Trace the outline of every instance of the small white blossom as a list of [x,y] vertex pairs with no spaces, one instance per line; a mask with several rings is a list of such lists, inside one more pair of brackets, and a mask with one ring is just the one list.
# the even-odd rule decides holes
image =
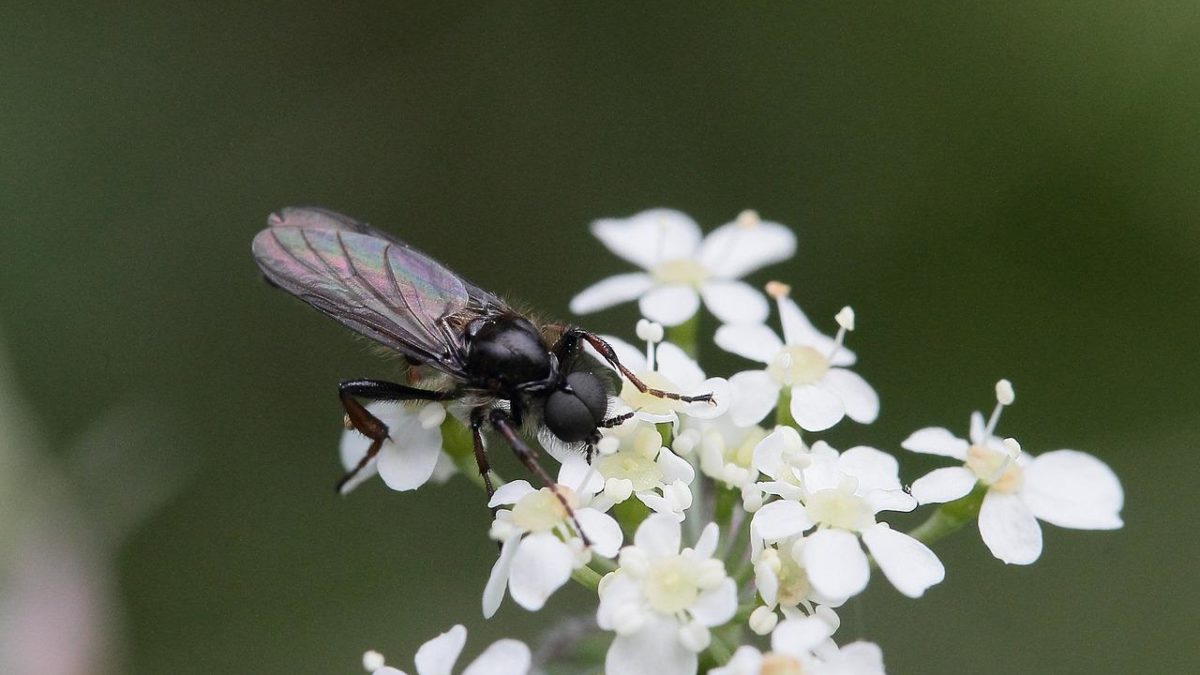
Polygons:
[[[634,496],[656,512],[669,513],[681,521],[685,510],[691,506],[692,498],[690,486],[695,477],[695,471],[687,461],[662,445],[662,436],[653,424],[636,419],[603,431],[604,438],[615,441],[615,448],[606,443],[606,450],[594,459],[592,466],[603,481],[603,492],[590,503],[593,507],[603,510]],[[565,461],[584,461],[576,456]]]
[[[366,405],[366,410],[388,426],[389,436],[384,441],[377,455],[342,488],[342,494],[348,493],[377,472],[390,489],[401,491],[414,490],[432,479],[441,483],[454,473],[453,464],[442,451],[441,423],[446,418],[443,404],[433,402],[422,404],[418,407],[393,402],[377,401]],[[352,428],[342,433],[339,454],[346,471],[353,469],[366,453],[371,443],[370,439]]]
[[1014,440],[996,437],[994,431],[1003,408],[1015,399],[1011,385],[1004,379],[997,386],[997,405],[987,423],[980,412],[972,413],[969,429],[969,440],[957,437],[945,428],[929,427],[914,432],[900,445],[910,451],[959,459],[964,465],[937,469],[914,482],[911,492],[921,504],[949,502],[967,496],[979,483],[987,487],[980,510],[978,523],[982,539],[996,558],[1010,564],[1031,564],[1039,558],[1042,548],[1042,534],[1037,519],[1065,528],[1092,530],[1118,529],[1122,526],[1123,489],[1115,473],[1105,464],[1091,455],[1075,450],[1055,450],[1035,457],[1022,451]]
[[772,640],[772,651],[764,654],[755,647],[745,646],[738,648],[727,665],[709,670],[709,675],[885,675],[881,650],[875,643],[859,641],[839,648],[830,639],[806,649],[800,646],[811,641],[810,628],[806,626],[788,626],[785,620],[776,630]]
[[795,249],[795,236],[789,229],[777,223],[762,221],[754,211],[743,212],[737,220],[716,229],[701,241],[701,228],[689,217],[679,211],[653,208],[626,219],[600,219],[591,225],[592,233],[615,254],[645,270],[608,277],[584,290],[572,299],[569,309],[576,314],[591,313],[622,302],[638,299],[641,313],[647,318],[669,326],[681,324],[695,315],[702,299],[711,312],[724,323],[762,322],[768,314],[767,303],[760,293],[739,278],[762,267],[792,257]]
[[718,530],[714,523],[706,526],[695,547],[681,549],[681,524],[668,515],[655,514],[648,517],[636,530],[634,544],[621,551],[618,570],[606,576],[599,586],[600,605],[597,615],[599,627],[617,632],[606,656],[605,669],[607,675],[691,675],[697,668],[697,653],[707,647],[710,638],[709,629],[724,624],[734,617],[737,607],[737,594],[735,582],[727,576],[723,563],[713,556],[717,546]]
[[[622,544],[621,528],[613,518],[595,508],[580,505],[602,488],[602,481],[581,460],[563,465],[556,491],[549,488],[535,489],[525,480],[509,482],[497,489],[488,505],[494,507],[507,505],[511,508],[498,510],[490,532],[492,538],[502,543],[500,555],[493,567],[483,594],[483,615],[489,619],[497,611],[506,589],[517,604],[530,611],[540,610],[550,596],[570,578],[572,571],[587,564],[593,553],[605,557],[614,557]],[[585,547],[560,496],[570,505],[579,526],[590,541],[591,548]]]
[[[532,661],[531,652],[524,643],[512,639],[501,639],[491,645],[462,671],[463,675],[525,675],[530,672]],[[450,630],[423,644],[418,650],[414,658],[417,675],[450,675],[466,641],[467,631],[462,625],[455,625]],[[405,675],[404,671],[385,665],[384,657],[376,651],[368,651],[363,656],[363,667],[373,675]]]
[[860,376],[845,367],[855,364],[856,356],[842,345],[848,326],[853,326],[853,317],[846,317],[846,309],[840,315],[842,324],[836,338],[830,338],[814,328],[794,301],[787,297],[787,286],[775,283],[768,288],[776,298],[783,331],[783,340],[763,323],[720,326],[715,336],[716,343],[723,349],[766,365],[765,369],[739,372],[729,379],[735,399],[730,413],[735,423],[744,426],[757,423],[776,407],[781,389],[788,388],[790,395],[790,411],[798,426],[809,431],[819,431],[830,428],[846,416],[857,422],[868,423],[875,421],[879,411],[879,399],[873,388]]
[[809,581],[817,592],[829,599],[848,598],[862,591],[869,581],[869,564],[861,545],[868,549],[888,580],[902,593],[910,597],[920,597],[926,589],[944,579],[944,568],[934,553],[918,540],[875,520],[879,511],[912,511],[917,502],[901,488],[898,477],[898,465],[893,457],[873,448],[859,446],[840,453],[819,440],[807,456],[808,465],[799,471],[798,499],[786,498],[766,504],[753,515],[752,534],[764,542],[781,541],[816,529],[804,538],[801,556]]
[[609,411],[610,415],[632,409],[636,418],[655,423],[670,422],[678,425],[681,414],[701,419],[711,419],[722,415],[729,409],[731,394],[728,381],[723,378],[707,378],[695,361],[676,345],[666,342],[648,344],[645,353],[620,339],[610,336],[603,336],[617,354],[619,360],[647,386],[669,392],[692,396],[712,393],[712,401],[699,401],[687,403],[642,392],[631,383],[623,379],[620,401],[621,408]]
[[767,434],[766,430],[757,425],[741,426],[734,424],[730,416],[726,414],[710,420],[684,420],[683,430],[676,439],[675,445],[683,444],[699,456],[699,469],[706,475],[730,487],[739,488],[754,483],[759,474],[753,465],[753,453],[756,446]]

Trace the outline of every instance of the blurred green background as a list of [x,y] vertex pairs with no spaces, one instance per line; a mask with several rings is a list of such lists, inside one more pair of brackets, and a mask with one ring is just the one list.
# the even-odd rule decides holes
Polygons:
[[[434,254],[471,279],[561,318],[571,295],[602,276],[628,269],[587,235],[589,221],[661,205],[684,209],[710,229],[750,207],[797,230],[796,259],[753,278],[788,280],[802,306],[828,329],[839,307],[852,303],[860,320],[851,342],[884,404],[878,424],[837,430],[835,443],[869,443],[893,451],[910,431],[929,424],[963,429],[971,409],[990,406],[995,379],[1012,378],[1019,393],[1001,428],[1033,452],[1075,446],[1109,462],[1126,486],[1125,530],[1100,534],[1046,528],[1046,552],[1032,568],[1004,567],[969,530],[937,545],[949,578],[916,602],[881,584],[845,611],[841,637],[878,640],[891,673],[1108,673],[1193,671],[1200,655],[1195,514],[1200,242],[1200,6],[1193,2],[821,3],[763,6],[348,3],[129,3],[0,5],[0,328],[12,366],[4,404],[25,409],[25,431],[0,429],[22,460],[4,462],[9,515],[53,497],[82,513],[73,527],[112,548],[100,582],[116,648],[112,673],[358,673],[361,651],[375,647],[406,668],[417,645],[458,621],[469,625],[468,654],[505,635],[535,641],[550,612],[565,615],[594,606],[582,591],[561,592],[536,616],[507,603],[490,623],[479,618],[479,596],[494,556],[481,495],[464,480],[400,495],[372,482],[345,500],[336,498],[339,379],[395,373],[337,325],[260,283],[248,246],[269,212],[285,204],[320,204],[370,220]],[[120,454],[105,467],[81,470],[74,454],[99,425]],[[628,307],[587,318],[589,328],[630,336],[634,312]],[[726,375],[746,365],[706,344],[707,369]],[[147,505],[122,537],[109,531],[128,501]],[[902,456],[906,481],[933,464]]]

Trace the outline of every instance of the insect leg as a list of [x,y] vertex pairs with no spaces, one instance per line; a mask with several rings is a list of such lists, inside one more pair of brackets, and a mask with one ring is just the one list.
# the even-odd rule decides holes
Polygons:
[[352,380],[339,383],[339,397],[345,410],[347,426],[356,430],[371,440],[371,444],[363,458],[336,483],[335,490],[340,494],[343,487],[377,455],[384,440],[388,438],[388,426],[368,411],[354,396],[359,396],[371,400],[447,400],[457,397],[457,393],[425,390],[389,382],[374,380]]
[[490,475],[490,464],[483,443],[482,431],[485,421],[486,408],[474,408],[471,412],[470,419],[475,459],[486,490],[489,506],[494,517],[497,510],[496,506],[491,508],[490,503],[495,491]]
[[[570,328],[555,347],[574,350],[578,339],[582,339],[592,346],[606,361],[616,368],[641,392],[655,397],[681,401],[686,403],[702,401],[712,402],[712,393],[690,396],[658,389],[650,387],[643,382],[631,371],[619,361],[616,353],[611,346],[599,336],[579,328]],[[572,340],[568,341],[568,336],[574,336]]]
[[519,460],[547,486],[552,490],[566,511],[582,540],[585,547],[590,547],[591,543],[575,516],[574,510],[560,491],[556,482],[546,472],[537,461],[537,453],[519,437],[511,419],[505,411],[498,409],[492,409],[490,416],[490,421],[494,429],[501,434],[517,456]]

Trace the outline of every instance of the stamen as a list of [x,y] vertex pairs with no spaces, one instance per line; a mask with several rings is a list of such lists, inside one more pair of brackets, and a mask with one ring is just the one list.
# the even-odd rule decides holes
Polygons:
[[844,306],[835,316],[836,321],[840,326],[835,338],[834,344],[827,357],[831,362],[838,350],[843,347],[845,335],[848,331],[853,331],[855,326],[855,314],[853,310],[850,306]]
[[1002,411],[1005,406],[1012,404],[1015,399],[1015,394],[1011,382],[1006,379],[1003,379],[997,382],[995,388],[997,403],[988,421],[985,432],[986,436],[992,436],[997,425]]
[[1009,455],[1009,457],[1015,460],[1020,456],[1022,449],[1018,441],[1014,438],[1009,437],[1003,440],[1003,444]]
[[742,211],[738,216],[736,220],[738,226],[745,228],[755,227],[761,223],[760,217],[757,211],[752,209],[748,209]]
[[656,371],[655,345],[663,340],[665,332],[661,324],[644,319],[640,319],[636,325],[635,332],[639,339],[646,341],[646,359],[649,371]]

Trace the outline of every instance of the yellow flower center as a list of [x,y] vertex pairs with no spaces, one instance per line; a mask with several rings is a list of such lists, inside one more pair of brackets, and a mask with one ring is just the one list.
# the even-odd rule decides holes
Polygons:
[[653,272],[654,278],[661,283],[678,283],[697,287],[709,277],[709,272],[693,259],[685,258],[662,262]]
[[817,491],[810,495],[806,503],[808,514],[816,523],[834,528],[852,531],[862,530],[874,524],[874,513],[864,499],[850,491],[838,488],[832,488]]
[[[554,491],[549,488],[543,488],[528,494],[517,501],[512,510],[512,521],[514,525],[530,532],[539,532],[548,531],[564,522],[568,514],[567,510]],[[573,492],[565,486],[558,486],[559,491],[567,501],[574,508],[576,501]]]
[[779,383],[786,386],[809,384],[820,380],[830,368],[830,363],[827,358],[812,347],[804,346],[786,346],[775,355],[768,367],[768,373]]
[[976,476],[980,480],[991,488],[1006,493],[1014,492],[1020,488],[1023,482],[1023,474],[1015,460],[1002,451],[979,445],[973,445],[968,449],[966,465]]
[[672,614],[691,607],[699,595],[700,590],[697,583],[697,577],[692,565],[678,555],[654,561],[646,577],[643,589],[647,599],[654,609],[665,614]]

